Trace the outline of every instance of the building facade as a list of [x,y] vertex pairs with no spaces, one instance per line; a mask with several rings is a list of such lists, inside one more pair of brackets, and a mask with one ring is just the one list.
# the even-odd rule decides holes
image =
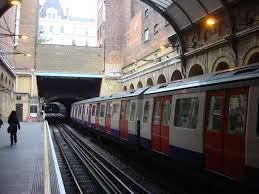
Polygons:
[[[157,12],[147,5],[138,0],[127,0],[122,3],[115,0],[106,0],[106,17],[103,32],[104,30],[105,43],[114,40],[114,36],[120,37],[123,40],[119,43],[116,39],[114,44],[121,44],[121,53],[117,52],[115,58],[121,58],[121,66],[120,77],[115,84],[120,83],[120,90],[128,90],[172,81],[208,73],[250,64],[259,61],[259,5],[257,0],[252,0],[248,2],[242,1],[235,1],[230,7],[221,9],[213,13],[213,17],[218,21],[212,26],[205,25],[206,18],[192,24],[192,27],[181,31],[181,35],[185,44],[185,51],[181,50],[181,45],[173,28]],[[125,33],[122,35],[113,31],[112,37],[108,32],[115,25],[123,18],[122,17],[128,18]],[[118,16],[112,15],[108,17],[109,12],[113,12],[113,7],[109,5],[116,2],[120,4],[120,10],[127,9]],[[114,49],[110,48],[105,50],[107,54],[114,53]],[[111,62],[110,66],[115,65],[119,70],[119,64]]]
[[16,84],[16,75],[13,69],[13,62],[14,58],[12,54],[10,54],[14,52],[14,46],[16,38],[16,37],[12,35],[15,30],[15,25],[16,7],[12,7],[0,17],[0,109],[1,119],[5,122],[6,122],[11,111],[15,109],[15,99],[14,95]]
[[89,46],[94,47],[97,45],[96,40],[97,42],[96,33],[96,18],[83,18],[75,17],[71,16],[69,12],[69,8],[65,8],[60,4],[59,0],[46,0],[40,8],[39,21],[39,43],[44,44],[72,45],[77,46]]

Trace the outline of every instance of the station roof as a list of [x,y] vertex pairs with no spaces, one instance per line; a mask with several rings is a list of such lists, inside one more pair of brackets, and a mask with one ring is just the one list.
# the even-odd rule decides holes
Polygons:
[[[178,30],[182,30],[188,27],[190,27],[195,23],[207,16],[220,9],[229,5],[238,0],[139,0],[147,4],[157,11],[167,19],[172,21],[168,23],[175,24],[172,26]],[[0,18],[11,6],[9,0],[0,0]]]
[[9,0],[0,0],[0,18],[11,6],[9,2]]
[[166,18],[166,19],[172,21],[170,22],[169,22],[175,30],[180,31],[192,26],[194,24],[211,14],[218,10],[222,8],[227,7],[232,3],[236,2],[238,0],[140,0],[143,2],[147,4],[157,11]]

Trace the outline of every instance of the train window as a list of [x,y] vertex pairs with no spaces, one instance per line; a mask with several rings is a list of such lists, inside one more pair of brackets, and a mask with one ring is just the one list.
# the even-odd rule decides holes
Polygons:
[[208,112],[207,129],[209,131],[218,131],[222,130],[222,124],[221,126],[222,120],[222,110],[224,101],[224,97],[222,96],[211,96],[209,97],[208,108]]
[[112,107],[112,117],[115,119],[119,119],[119,114],[120,116],[119,111],[119,104],[113,104]]
[[120,119],[124,120],[128,120],[129,110],[129,101],[122,101],[121,106]]
[[83,107],[79,106],[79,114],[83,113],[82,112],[82,108]]
[[92,116],[95,116],[95,110],[96,106],[94,104],[92,107]]
[[259,136],[259,100],[258,98],[258,103],[257,116],[257,136]]
[[98,117],[100,112],[100,104],[97,104],[96,113],[97,118]]
[[153,120],[153,124],[159,125],[160,123],[160,101],[155,101],[154,108]]
[[83,105],[83,109],[82,114],[85,114],[85,105]]
[[104,117],[105,111],[105,104],[101,104],[100,115],[100,117]]
[[136,102],[132,102],[131,105],[131,110],[130,117],[130,121],[134,121],[135,119],[136,106]]
[[177,127],[187,128],[196,129],[197,125],[197,121],[199,105],[199,101],[198,97],[193,97],[195,98],[189,98],[177,99],[175,109],[174,125]]
[[247,102],[247,94],[240,94],[238,95],[232,95],[229,99],[229,106],[228,125],[228,133],[231,134],[237,134],[244,133],[245,129],[246,120]]
[[89,106],[85,105],[86,109],[85,107],[85,115],[88,115],[88,107]]
[[170,100],[166,100],[165,102],[164,100],[163,107],[163,126],[169,126],[170,115],[171,109],[171,104]]
[[149,116],[150,106],[150,102],[148,101],[146,101],[144,105],[143,121],[145,123],[147,123],[149,120]]
[[112,105],[109,101],[107,104],[106,114],[106,118],[111,118],[111,111]]

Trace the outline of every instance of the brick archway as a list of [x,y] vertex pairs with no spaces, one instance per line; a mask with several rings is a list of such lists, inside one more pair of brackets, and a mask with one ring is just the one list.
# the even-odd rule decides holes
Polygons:
[[166,79],[164,75],[162,74],[158,77],[157,84],[159,84],[166,83]]
[[147,82],[146,83],[147,88],[148,86],[152,86],[153,85],[153,81],[152,78],[148,78]]
[[253,64],[251,63],[259,62],[259,47],[255,47],[255,48],[250,49],[247,53],[244,59],[244,60],[243,64],[246,65]]
[[201,66],[202,65],[196,64],[192,66],[189,71],[188,77],[192,77],[204,74],[204,72]]
[[251,64],[259,62],[259,52],[257,52],[253,54],[248,61],[248,65]]
[[127,87],[125,85],[123,88],[123,91],[127,91]]
[[182,79],[182,75],[180,71],[179,70],[175,70],[172,75],[171,77],[171,81],[174,81]]
[[220,62],[216,67],[215,71],[220,71],[224,70],[229,69],[229,65],[225,62]]
[[134,85],[132,84],[130,84],[130,90],[133,90],[134,89]]
[[143,88],[143,85],[141,81],[139,81],[137,85],[137,88]]

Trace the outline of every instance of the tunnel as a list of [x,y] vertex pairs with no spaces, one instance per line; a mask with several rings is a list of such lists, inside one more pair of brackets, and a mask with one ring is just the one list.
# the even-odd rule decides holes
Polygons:
[[77,78],[59,77],[55,77],[37,76],[37,80],[39,95],[45,105],[45,108],[42,103],[42,108],[47,112],[60,112],[66,115],[66,119],[70,120],[70,114],[71,104],[78,101],[95,97],[99,96],[101,83],[101,78]]

